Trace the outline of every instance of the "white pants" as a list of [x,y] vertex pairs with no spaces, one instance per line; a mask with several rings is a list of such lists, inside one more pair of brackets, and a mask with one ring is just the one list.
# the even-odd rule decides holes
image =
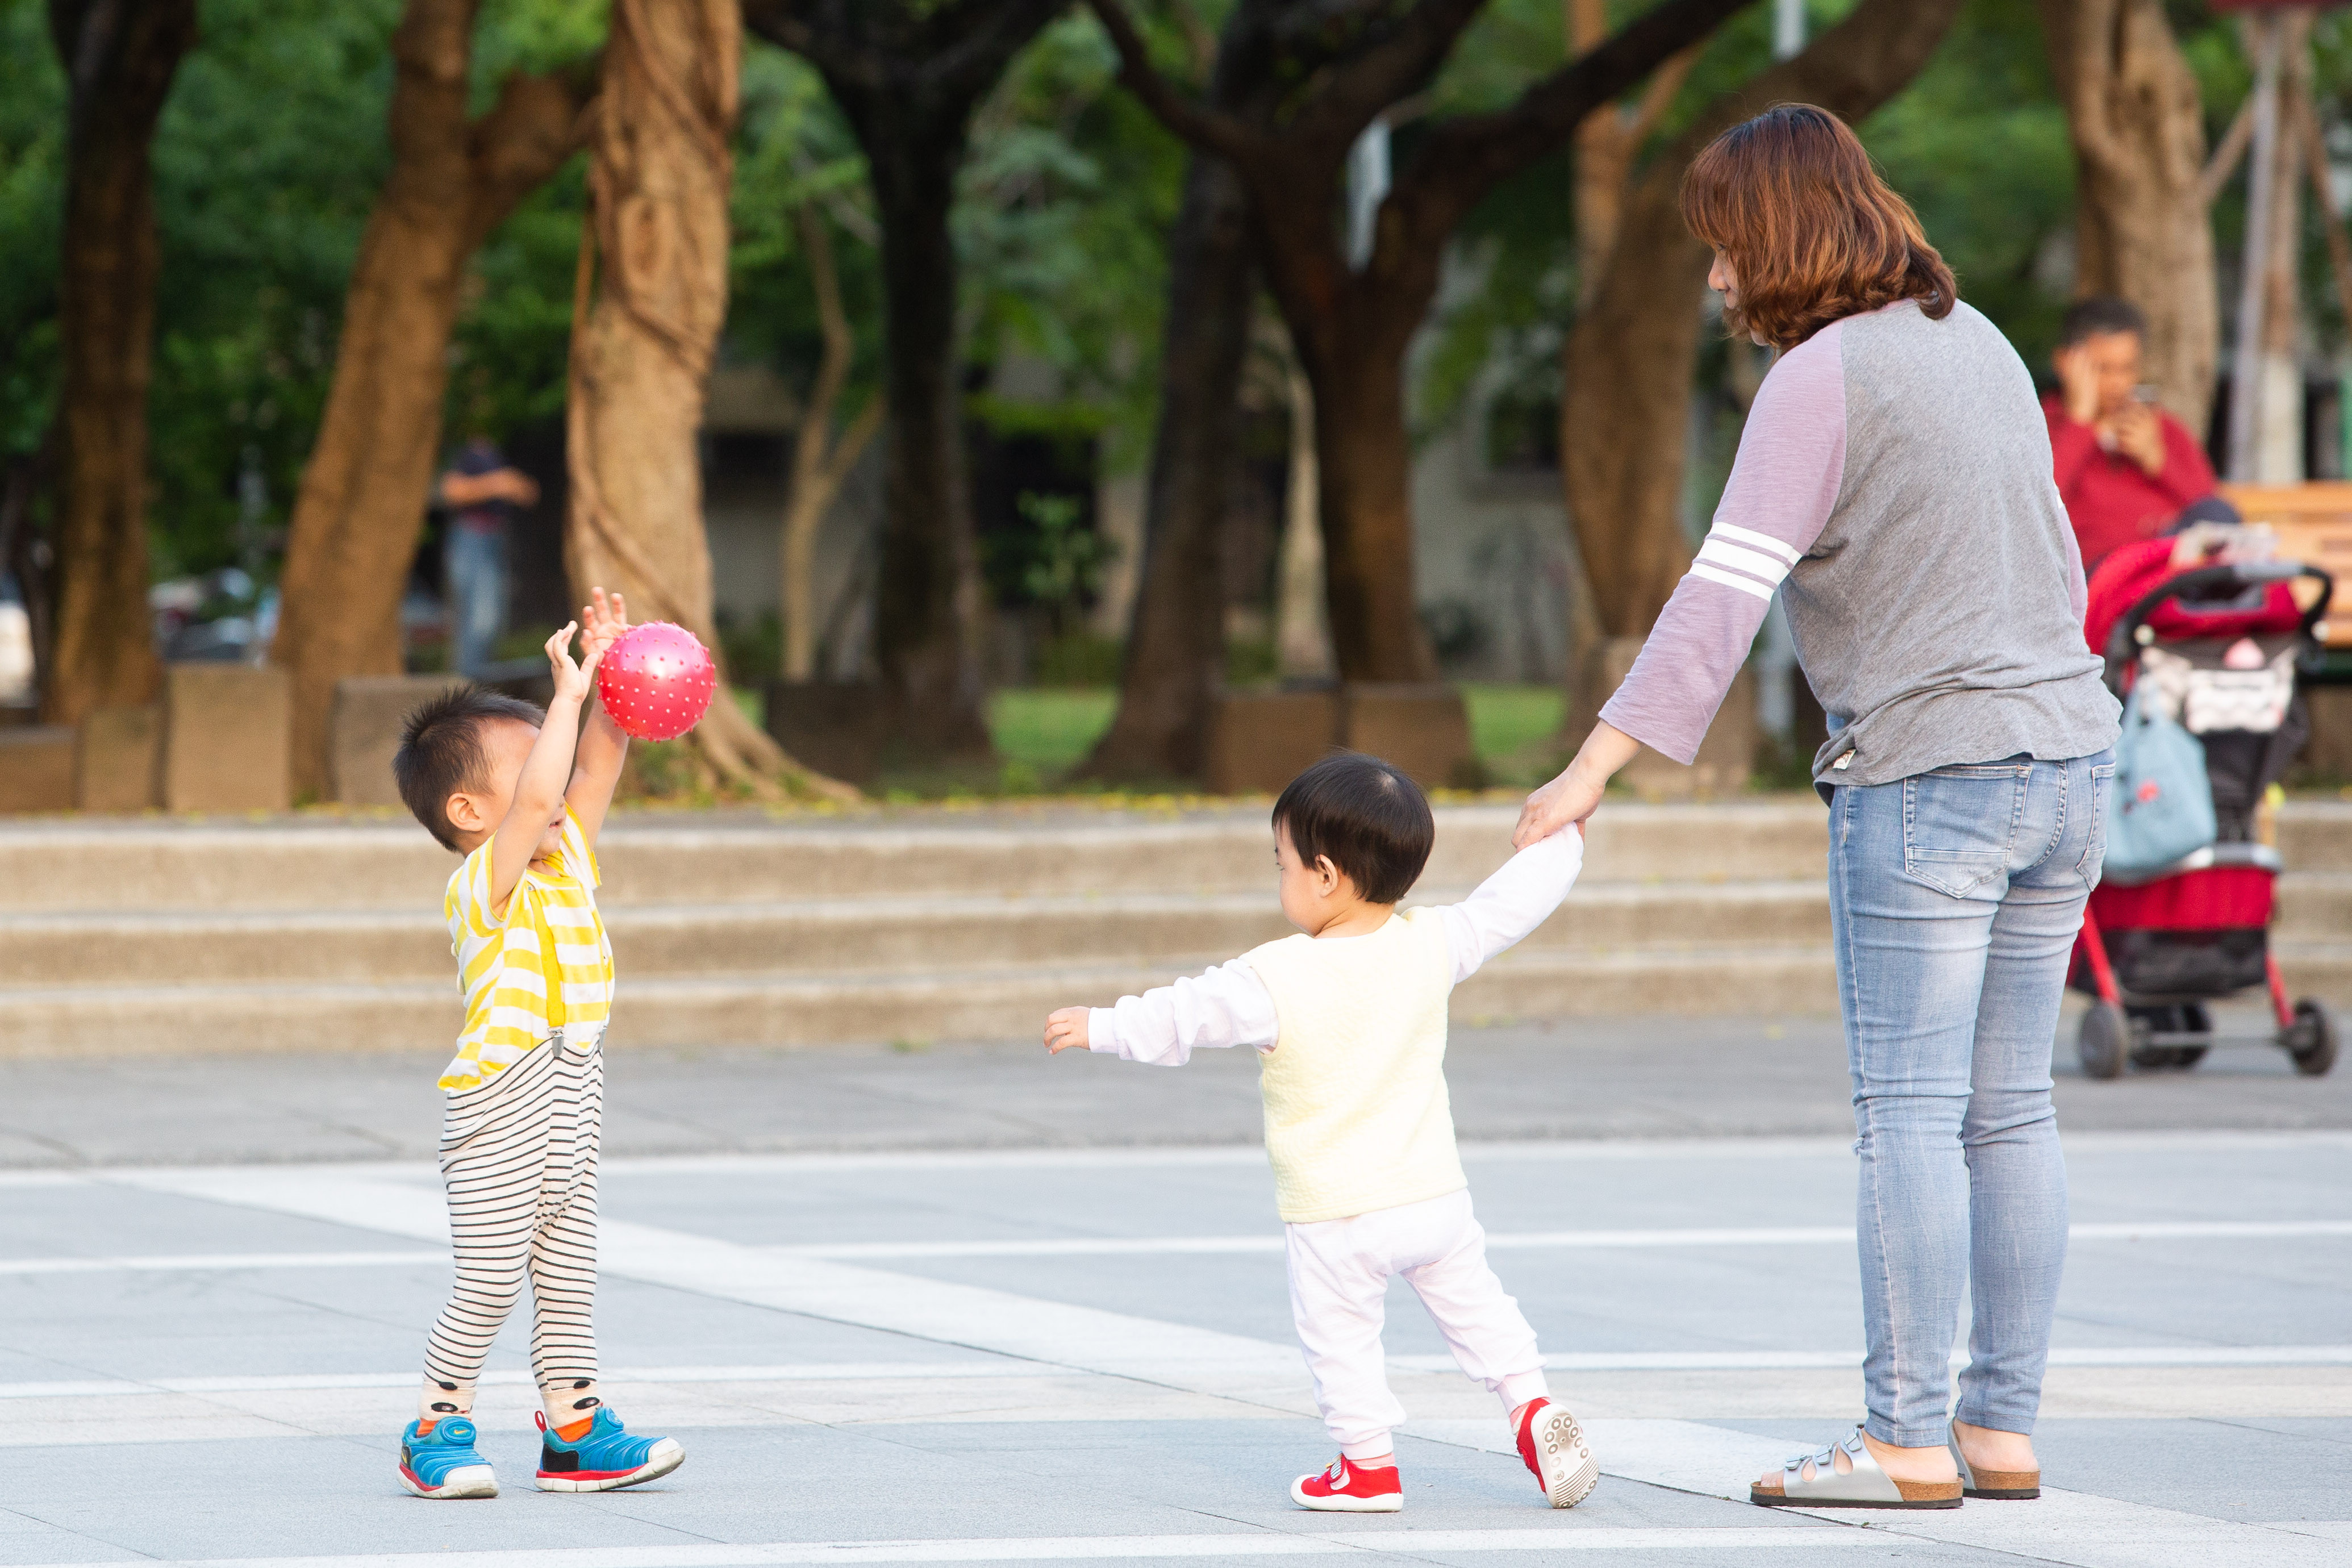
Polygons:
[[1466,1191],[1340,1219],[1286,1226],[1289,1279],[1295,1319],[1320,1410],[1345,1456],[1360,1463],[1391,1452],[1391,1430],[1406,1414],[1389,1388],[1381,1338],[1389,1279],[1401,1273],[1416,1292],[1464,1372],[1500,1397],[1506,1412],[1549,1392],[1534,1331],[1486,1260],[1484,1237]]

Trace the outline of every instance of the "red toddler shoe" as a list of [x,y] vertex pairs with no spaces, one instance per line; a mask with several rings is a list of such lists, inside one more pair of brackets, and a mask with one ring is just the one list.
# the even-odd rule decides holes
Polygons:
[[1552,1508],[1572,1508],[1591,1493],[1599,1478],[1598,1463],[1574,1418],[1565,1410],[1540,1397],[1529,1403],[1520,1420],[1517,1436],[1518,1450],[1526,1465],[1542,1487]]
[[1322,1511],[1391,1512],[1401,1510],[1402,1502],[1399,1469],[1393,1466],[1374,1469],[1360,1469],[1342,1455],[1325,1473],[1299,1478],[1290,1489],[1294,1501],[1302,1508]]

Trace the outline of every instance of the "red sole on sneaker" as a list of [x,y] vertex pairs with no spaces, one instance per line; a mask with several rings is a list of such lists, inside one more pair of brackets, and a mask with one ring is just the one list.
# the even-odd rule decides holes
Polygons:
[[673,1445],[667,1453],[658,1448],[646,1465],[630,1471],[552,1473],[541,1470],[535,1478],[539,1490],[581,1493],[620,1489],[659,1479],[677,1469],[684,1460],[683,1448]]

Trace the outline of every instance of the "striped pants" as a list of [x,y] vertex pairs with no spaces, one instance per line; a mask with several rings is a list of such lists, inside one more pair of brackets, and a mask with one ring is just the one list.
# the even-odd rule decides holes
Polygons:
[[532,1365],[551,1426],[581,1419],[597,1405],[597,1363],[592,1320],[596,1268],[596,1165],[601,1118],[603,1060],[598,1037],[569,1042],[561,1031],[519,1061],[474,1088],[447,1095],[440,1153],[455,1250],[456,1281],[451,1299],[436,1323],[428,1347],[420,1419],[470,1413],[478,1379],[491,1344],[530,1281],[533,1299]]

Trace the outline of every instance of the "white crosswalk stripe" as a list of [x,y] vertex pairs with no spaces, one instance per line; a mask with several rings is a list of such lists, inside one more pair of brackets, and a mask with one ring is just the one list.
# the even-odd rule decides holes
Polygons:
[[[771,1565],[1191,1559],[1243,1560],[1280,1557],[1462,1554],[1720,1551],[1749,1553],[1776,1548],[1794,1552],[1849,1548],[1885,1550],[1885,1541],[1862,1530],[1808,1526],[1579,1528],[1566,1524],[1548,1529],[1357,1531],[1325,1534],[1229,1531],[1223,1533],[782,1542],[751,1545],[691,1545],[358,1554],[344,1556],[142,1561],[142,1568],[767,1568]],[[79,1564],[45,1564],[36,1568],[84,1568]]]

